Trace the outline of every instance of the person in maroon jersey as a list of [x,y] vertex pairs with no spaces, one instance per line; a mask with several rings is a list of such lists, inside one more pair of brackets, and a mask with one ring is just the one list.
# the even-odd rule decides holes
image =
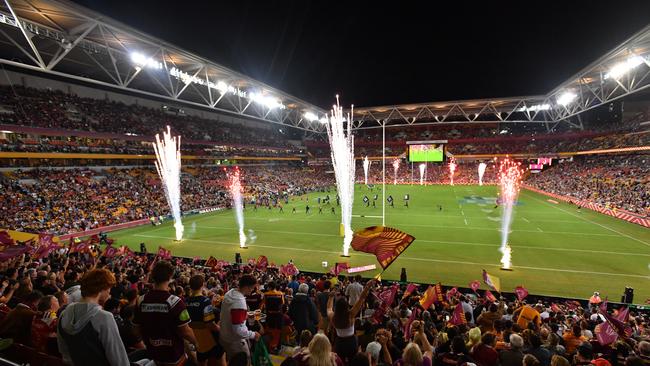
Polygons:
[[183,339],[194,345],[197,343],[192,330],[189,326],[190,318],[184,302],[180,297],[173,295],[169,292],[169,285],[175,268],[167,261],[160,261],[155,264],[150,275],[154,283],[154,289],[143,296],[139,299],[133,323],[137,325],[147,348],[149,358],[153,359],[158,366],[177,365],[183,365],[188,357],[185,355]]

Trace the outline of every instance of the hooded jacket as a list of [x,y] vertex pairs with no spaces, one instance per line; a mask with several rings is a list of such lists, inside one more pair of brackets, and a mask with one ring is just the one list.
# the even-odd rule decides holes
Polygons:
[[81,302],[68,305],[62,313],[57,326],[57,343],[65,363],[71,365],[103,365],[118,366],[129,365],[128,357],[120,336],[118,328],[113,316],[110,312],[105,311],[97,304]]

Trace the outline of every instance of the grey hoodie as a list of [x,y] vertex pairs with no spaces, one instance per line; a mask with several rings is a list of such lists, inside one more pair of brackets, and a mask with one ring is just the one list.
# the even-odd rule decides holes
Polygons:
[[105,311],[97,304],[80,302],[68,305],[61,314],[57,328],[57,343],[65,363],[71,365],[84,365],[91,364],[95,365],[128,366],[129,360],[113,316],[110,312]]

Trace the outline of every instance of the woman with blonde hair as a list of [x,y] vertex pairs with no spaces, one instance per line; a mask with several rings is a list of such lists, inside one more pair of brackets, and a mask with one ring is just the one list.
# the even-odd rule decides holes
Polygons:
[[307,352],[296,355],[295,358],[299,365],[300,366],[343,366],[343,363],[337,354],[333,353],[330,341],[323,333],[317,333],[309,343]]
[[481,340],[481,335],[482,337],[481,331],[479,327],[474,327],[469,330],[468,336],[469,340],[466,344],[467,349],[471,352],[471,351],[475,345],[476,346]]
[[564,357],[556,354],[557,355],[553,355],[551,359],[551,366],[570,366],[570,362]]

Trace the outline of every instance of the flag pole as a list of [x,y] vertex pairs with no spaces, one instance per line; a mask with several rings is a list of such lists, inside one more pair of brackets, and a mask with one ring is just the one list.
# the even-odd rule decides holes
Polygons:
[[382,226],[385,226],[385,209],[386,199],[385,195],[386,191],[385,180],[385,159],[386,161],[385,152],[385,126],[386,122],[385,120],[382,124]]

